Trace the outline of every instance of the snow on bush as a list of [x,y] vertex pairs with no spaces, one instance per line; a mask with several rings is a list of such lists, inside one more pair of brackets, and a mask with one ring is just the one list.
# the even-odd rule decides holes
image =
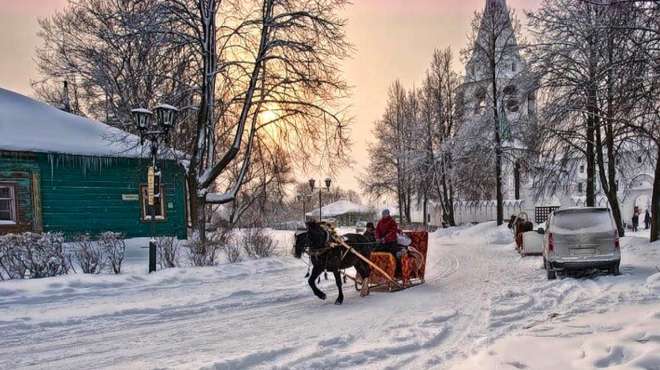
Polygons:
[[228,243],[230,244],[225,245],[223,249],[224,253],[225,253],[227,260],[228,263],[234,263],[241,262],[242,260],[241,249],[238,245],[233,243]]
[[172,268],[178,266],[178,261],[180,245],[179,241],[174,237],[160,237],[156,238],[157,258],[159,264],[161,269],[166,268]]
[[99,274],[105,269],[107,261],[105,257],[104,250],[98,243],[92,240],[89,234],[83,234],[76,237],[73,243],[74,249],[75,247],[74,255],[80,266],[83,273],[92,274]]
[[66,274],[71,268],[71,259],[63,246],[64,238],[62,233],[48,233],[40,234],[28,232],[20,234],[10,234],[0,237],[0,278],[5,279],[41,278]]
[[109,232],[100,233],[98,242],[100,247],[103,251],[112,270],[116,274],[121,273],[121,266],[125,256],[126,246],[123,233]]
[[[227,228],[219,228],[214,232],[208,234],[207,238],[203,241],[196,238],[187,242],[184,246],[187,250],[190,263],[194,266],[212,266],[216,265],[221,250],[225,252],[230,260],[228,248],[232,248],[230,245],[230,238],[232,230]],[[233,257],[233,252],[231,252]]]
[[263,228],[257,227],[250,228],[243,229],[240,237],[239,242],[246,255],[250,257],[257,258],[269,257],[273,255],[275,251],[276,245],[274,241],[266,232]]

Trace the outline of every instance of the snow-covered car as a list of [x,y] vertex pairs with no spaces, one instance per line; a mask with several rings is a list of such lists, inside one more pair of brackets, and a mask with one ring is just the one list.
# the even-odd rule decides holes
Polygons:
[[357,221],[355,227],[355,232],[361,234],[365,232],[367,223],[366,221]]
[[618,276],[621,256],[618,233],[610,212],[608,208],[581,207],[555,210],[547,221],[544,239],[543,259],[548,279],[555,279],[558,273],[562,273],[573,270],[604,269]]
[[522,245],[520,249],[520,254],[523,256],[536,255],[540,255],[543,253],[544,239],[543,229],[539,229],[532,231],[527,231],[522,234]]

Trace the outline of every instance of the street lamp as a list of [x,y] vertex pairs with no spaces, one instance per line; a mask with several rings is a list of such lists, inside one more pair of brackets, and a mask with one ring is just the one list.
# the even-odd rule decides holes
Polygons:
[[[169,136],[170,130],[174,128],[176,116],[178,110],[176,107],[166,104],[159,104],[152,110],[141,108],[132,109],[131,112],[139,133],[141,146],[145,141],[149,141],[151,158],[151,165],[148,169],[147,184],[147,193],[150,217],[151,231],[151,238],[149,244],[149,272],[156,271],[156,246],[154,237],[155,231],[155,198],[161,199],[160,188],[160,181],[161,175],[160,171],[157,167],[157,158],[159,147],[162,142],[169,142]],[[156,119],[153,121],[154,113]]]
[[[319,199],[319,222],[323,221],[322,220],[322,192],[323,188],[322,187],[318,187]],[[308,181],[310,188],[312,194],[315,190],[315,186],[316,180],[312,178]],[[324,180],[326,190],[329,192],[331,184],[331,180],[329,177]]]
[[302,207],[303,213],[303,223],[307,222],[306,221],[306,202],[311,198],[311,194],[308,194],[304,192],[302,192],[297,194],[297,198],[299,202],[302,202],[303,209]]

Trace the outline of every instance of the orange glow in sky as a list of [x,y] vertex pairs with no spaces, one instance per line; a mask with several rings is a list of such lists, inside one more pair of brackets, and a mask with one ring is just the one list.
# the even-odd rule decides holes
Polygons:
[[[459,56],[460,49],[464,47],[474,11],[482,9],[486,0],[353,0],[354,4],[347,8],[344,15],[349,21],[347,33],[356,50],[353,58],[344,64],[345,79],[353,86],[352,113],[356,120],[351,130],[353,141],[352,157],[356,164],[354,168],[340,171],[334,183],[346,188],[358,189],[356,174],[364,173],[368,160],[366,148],[371,136],[372,123],[379,118],[384,108],[387,90],[390,83],[398,77],[407,88],[419,84],[430,61],[434,48],[445,48],[451,45],[456,57],[455,65],[458,72],[462,72]],[[33,95],[29,82],[38,78],[33,60],[34,50],[39,43],[37,18],[47,16],[64,7],[66,0],[0,0],[0,86],[28,95]],[[542,0],[508,0],[507,4],[516,11],[522,21],[523,9],[535,9]],[[326,173],[299,174],[301,180],[309,177],[324,178]]]

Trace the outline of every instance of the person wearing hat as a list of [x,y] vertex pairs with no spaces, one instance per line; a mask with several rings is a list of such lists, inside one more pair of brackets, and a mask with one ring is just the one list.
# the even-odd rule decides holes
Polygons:
[[396,258],[396,275],[399,275],[401,270],[401,248],[397,242],[398,226],[394,218],[390,215],[390,211],[387,209],[382,210],[382,217],[376,227],[375,233],[376,241],[381,245],[376,248],[378,251],[389,252]]
[[366,228],[363,234],[368,240],[370,242],[374,242],[376,241],[375,232],[375,227],[373,223],[374,222],[369,222],[366,224]]

